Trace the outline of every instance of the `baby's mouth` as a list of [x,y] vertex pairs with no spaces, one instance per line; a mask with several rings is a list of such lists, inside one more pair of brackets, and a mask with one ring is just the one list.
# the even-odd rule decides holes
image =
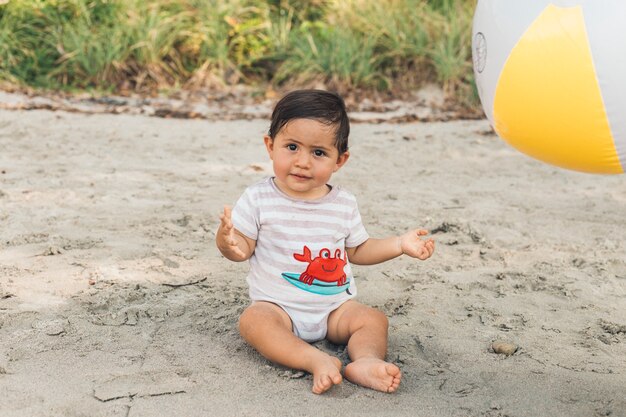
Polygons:
[[299,179],[310,179],[310,177],[308,176],[296,174],[290,174],[293,176]]

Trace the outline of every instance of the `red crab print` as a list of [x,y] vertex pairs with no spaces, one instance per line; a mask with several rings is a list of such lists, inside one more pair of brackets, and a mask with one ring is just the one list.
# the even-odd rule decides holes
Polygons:
[[306,270],[300,275],[299,280],[311,286],[314,279],[326,282],[337,282],[338,287],[346,283],[346,275],[343,270],[346,264],[346,254],[344,251],[344,257],[340,259],[341,249],[336,249],[333,257],[331,257],[331,253],[329,249],[325,248],[321,249],[318,257],[312,259],[310,249],[305,245],[303,249],[303,254],[294,254],[294,258],[299,261],[308,263]]

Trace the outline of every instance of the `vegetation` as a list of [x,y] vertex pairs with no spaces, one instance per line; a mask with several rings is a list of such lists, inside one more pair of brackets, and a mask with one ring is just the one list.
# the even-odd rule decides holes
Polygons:
[[321,82],[340,91],[366,90],[392,93],[416,88],[426,82],[439,82],[450,95],[466,103],[475,102],[471,66],[471,17],[476,0],[121,0],[0,0],[0,81],[46,89],[92,89],[117,93],[134,92],[146,93],[175,88],[217,87],[241,83],[272,86],[276,88],[309,85]]

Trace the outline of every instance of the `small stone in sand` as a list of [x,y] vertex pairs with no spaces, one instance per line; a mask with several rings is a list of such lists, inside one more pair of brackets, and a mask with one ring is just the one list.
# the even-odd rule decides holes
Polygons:
[[503,354],[507,356],[509,356],[513,354],[518,350],[518,346],[514,344],[500,341],[496,341],[492,343],[492,348],[495,353],[499,354]]

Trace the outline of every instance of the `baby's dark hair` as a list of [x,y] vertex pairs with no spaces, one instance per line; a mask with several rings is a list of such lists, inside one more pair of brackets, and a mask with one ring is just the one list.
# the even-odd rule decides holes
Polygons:
[[350,130],[349,121],[346,110],[344,101],[338,94],[322,90],[307,89],[292,91],[283,97],[276,105],[273,111],[271,123],[268,134],[273,139],[288,122],[295,119],[311,119],[319,121],[328,125],[332,125],[336,126],[335,133],[335,145],[340,155],[344,153],[348,150],[348,138]]

